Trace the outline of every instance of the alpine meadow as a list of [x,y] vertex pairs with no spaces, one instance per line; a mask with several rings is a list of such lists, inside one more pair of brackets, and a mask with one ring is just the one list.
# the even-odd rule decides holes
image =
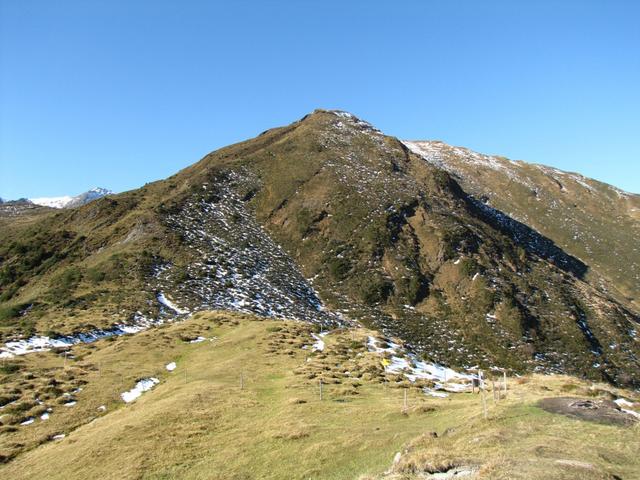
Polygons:
[[[443,4],[439,2],[317,4],[239,2],[237,6],[203,2],[87,5],[66,0],[56,9],[37,0],[0,9],[2,56],[0,163],[0,476],[5,479],[417,480],[421,479],[640,480],[640,195],[606,183],[605,167],[592,179],[588,162],[542,164],[544,143],[566,131],[610,123],[620,139],[637,126],[637,92],[624,82],[604,92],[608,74],[640,78],[633,55],[640,41],[627,27],[640,12],[629,2],[522,3],[531,17],[525,19],[506,2]],[[192,158],[184,147],[209,120],[220,138],[249,138]],[[627,147],[584,130],[579,158],[601,143],[608,149],[612,176]],[[529,162],[476,151],[480,137],[508,150],[538,152]],[[478,16],[489,22],[482,36],[462,31]],[[638,180],[636,151],[628,150],[628,184]],[[118,157],[106,146],[117,137],[132,154]],[[403,109],[408,112],[404,122],[373,125]],[[543,73],[533,79],[519,73],[527,60]],[[271,122],[312,103],[308,114]],[[581,113],[597,104],[604,111],[586,120]],[[442,125],[445,140],[431,140],[433,125]],[[579,75],[596,64],[600,78]],[[586,92],[580,105],[571,103],[571,93]],[[454,144],[468,133],[472,149]],[[477,109],[486,120],[468,126]],[[30,73],[37,57],[44,75]],[[165,163],[179,151],[184,163]],[[545,94],[539,97],[534,82],[544,82]],[[523,114],[501,118],[508,108]]]

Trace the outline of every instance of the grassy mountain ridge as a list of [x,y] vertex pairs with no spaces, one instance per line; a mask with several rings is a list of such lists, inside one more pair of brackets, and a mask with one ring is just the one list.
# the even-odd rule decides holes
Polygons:
[[450,172],[470,194],[530,226],[550,238],[563,249],[589,265],[588,278],[593,284],[603,286],[620,300],[639,310],[640,252],[636,239],[640,237],[640,195],[629,193],[581,175],[545,166],[510,160],[503,157],[483,155],[461,147],[453,147],[438,141],[405,142],[410,148],[433,164]]
[[17,332],[62,332],[147,317],[171,314],[157,299],[158,292],[166,292],[180,308],[195,310],[215,308],[249,311],[268,316],[299,318],[329,324],[340,323],[341,314],[403,338],[430,358],[452,365],[501,365],[517,371],[567,372],[627,385],[638,385],[637,316],[602,289],[581,281],[583,263],[526,225],[503,221],[469,197],[448,172],[410,151],[403,143],[345,112],[318,111],[289,126],[268,130],[256,138],[220,149],[166,180],[38,220],[27,226],[12,221],[2,233],[2,288],[4,315],[1,325],[6,339]]

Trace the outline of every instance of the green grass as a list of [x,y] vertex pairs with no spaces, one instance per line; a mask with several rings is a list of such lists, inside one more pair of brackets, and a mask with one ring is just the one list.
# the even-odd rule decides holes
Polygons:
[[[598,469],[630,478],[629,473],[640,466],[638,429],[590,424],[543,412],[532,404],[542,396],[563,395],[568,383],[586,389],[583,383],[563,377],[534,377],[520,383],[512,382],[508,398],[495,405],[489,400],[489,420],[482,420],[479,396],[461,393],[442,400],[423,396],[417,388],[408,389],[409,411],[403,414],[403,388],[370,372],[382,371],[374,354],[362,353],[367,330],[335,332],[326,337],[326,352],[319,353],[299,348],[312,342],[312,326],[302,323],[261,321],[237,314],[206,313],[184,323],[157,328],[132,336],[74,347],[75,360],[66,360],[53,352],[28,355],[20,371],[6,372],[0,379],[5,390],[21,390],[21,402],[41,395],[38,382],[51,377],[60,378],[60,391],[72,389],[80,379],[83,390],[76,394],[77,406],[69,408],[48,400],[55,410],[49,420],[3,430],[0,436],[0,452],[15,457],[0,468],[0,474],[7,478],[95,478],[344,479],[377,476],[389,468],[396,452],[411,450],[396,467],[402,476],[424,461],[466,460],[482,467],[490,478],[566,478],[541,475],[559,459],[572,459],[595,464]],[[150,376],[160,377],[162,383],[128,406],[119,399],[120,393],[131,388],[137,379]],[[189,345],[182,337],[201,335],[213,340]],[[176,360],[178,369],[168,373],[163,366]],[[438,439],[426,441],[424,434],[437,431]],[[323,378],[323,401],[319,397],[318,378]],[[55,433],[66,433],[64,440],[49,440]],[[108,406],[105,414],[96,410],[101,404]]]

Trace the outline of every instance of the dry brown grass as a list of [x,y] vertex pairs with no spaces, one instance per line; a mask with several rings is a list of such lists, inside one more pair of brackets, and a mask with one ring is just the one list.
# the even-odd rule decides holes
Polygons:
[[[403,390],[403,379],[385,375],[378,358],[363,348],[368,330],[333,332],[324,338],[327,347],[323,353],[301,348],[312,343],[310,326],[296,322],[265,322],[234,314],[200,314],[186,323],[170,325],[133,336],[72,348],[76,358],[63,367],[61,355],[50,352],[23,357],[23,369],[3,378],[8,395],[19,395],[19,408],[31,413],[42,406],[32,404],[34,391],[43,396],[48,388],[55,388],[47,402],[54,402],[82,381],[83,390],[71,394],[79,401],[73,409],[55,404],[50,420],[23,426],[14,423],[0,427],[1,452],[13,452],[18,456],[0,468],[0,474],[7,478],[110,478],[117,472],[118,478],[206,478],[213,470],[222,478],[305,478],[342,480],[352,478],[418,479],[427,472],[453,465],[477,466],[479,479],[562,479],[577,475],[586,480],[615,474],[627,480],[640,468],[639,430],[586,423],[544,412],[534,405],[543,396],[566,396],[567,383],[600,395],[616,394],[638,401],[637,395],[598,384],[593,386],[570,377],[537,375],[509,381],[508,397],[495,404],[489,397],[489,419],[483,420],[479,395],[455,394],[444,400],[424,396],[415,388],[407,389],[408,407],[403,414]],[[137,378],[154,375],[162,382],[131,405],[123,405],[118,394],[132,387]],[[186,336],[218,337],[214,342],[187,344],[181,339]],[[319,399],[318,380],[325,377],[323,401]],[[176,360],[178,369],[170,374],[163,365]],[[239,371],[244,371],[244,390],[239,390]],[[64,440],[50,440],[58,432],[68,435]],[[395,453],[401,452],[400,461],[392,466]],[[579,463],[593,465],[592,469],[578,468]],[[99,405],[107,405],[107,412],[98,412]],[[283,344],[292,354],[281,353]]]

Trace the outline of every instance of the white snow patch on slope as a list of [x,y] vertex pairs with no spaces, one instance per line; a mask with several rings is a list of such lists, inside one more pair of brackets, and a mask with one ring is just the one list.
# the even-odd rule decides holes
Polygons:
[[171,371],[175,370],[177,366],[175,362],[171,362],[167,364],[165,368],[166,368],[167,371]]
[[184,309],[181,309],[165,296],[164,293],[160,292],[157,296],[158,301],[163,305],[167,307],[172,310],[178,314],[185,314],[189,313],[189,311]]
[[128,391],[121,394],[121,398],[122,398],[124,402],[129,403],[134,401],[138,398],[145,392],[150,390],[154,387],[159,383],[159,379],[152,377],[141,380],[137,382],[134,388]]
[[315,351],[323,351],[325,347],[325,343],[322,337],[326,336],[328,332],[324,332],[317,335],[313,333],[311,334],[314,339],[316,340],[312,346],[312,350]]
[[[422,361],[415,354],[408,352],[403,352],[401,346],[386,339],[383,340],[385,346],[379,346],[376,338],[369,336],[367,343],[369,350],[381,354],[391,354],[390,358],[384,363],[385,371],[389,373],[402,374],[413,383],[418,379],[426,379],[436,381],[435,387],[439,390],[445,390],[453,392],[461,392],[466,391],[469,387],[469,382],[475,377],[472,375],[460,373],[446,367],[433,363]],[[433,389],[425,389],[424,393],[435,396],[444,396],[441,394],[434,395]],[[451,380],[459,380],[459,382],[451,382]]]
[[150,320],[143,316],[136,316],[133,324],[117,324],[108,329],[98,329],[87,332],[68,336],[62,336],[53,338],[46,336],[35,336],[25,339],[16,340],[7,342],[0,349],[0,358],[9,358],[30,353],[46,351],[56,348],[63,348],[82,343],[90,343],[106,337],[137,333],[147,329],[152,326],[162,324],[163,320]]
[[449,161],[450,157],[454,157],[468,164],[489,168],[496,171],[501,171],[512,180],[532,188],[534,187],[526,178],[519,173],[521,167],[518,162],[511,161],[493,156],[479,153],[466,148],[458,147],[454,147],[438,141],[402,141],[402,143],[414,153],[420,156],[425,160],[455,175],[464,176],[464,171],[459,171],[454,162]]

